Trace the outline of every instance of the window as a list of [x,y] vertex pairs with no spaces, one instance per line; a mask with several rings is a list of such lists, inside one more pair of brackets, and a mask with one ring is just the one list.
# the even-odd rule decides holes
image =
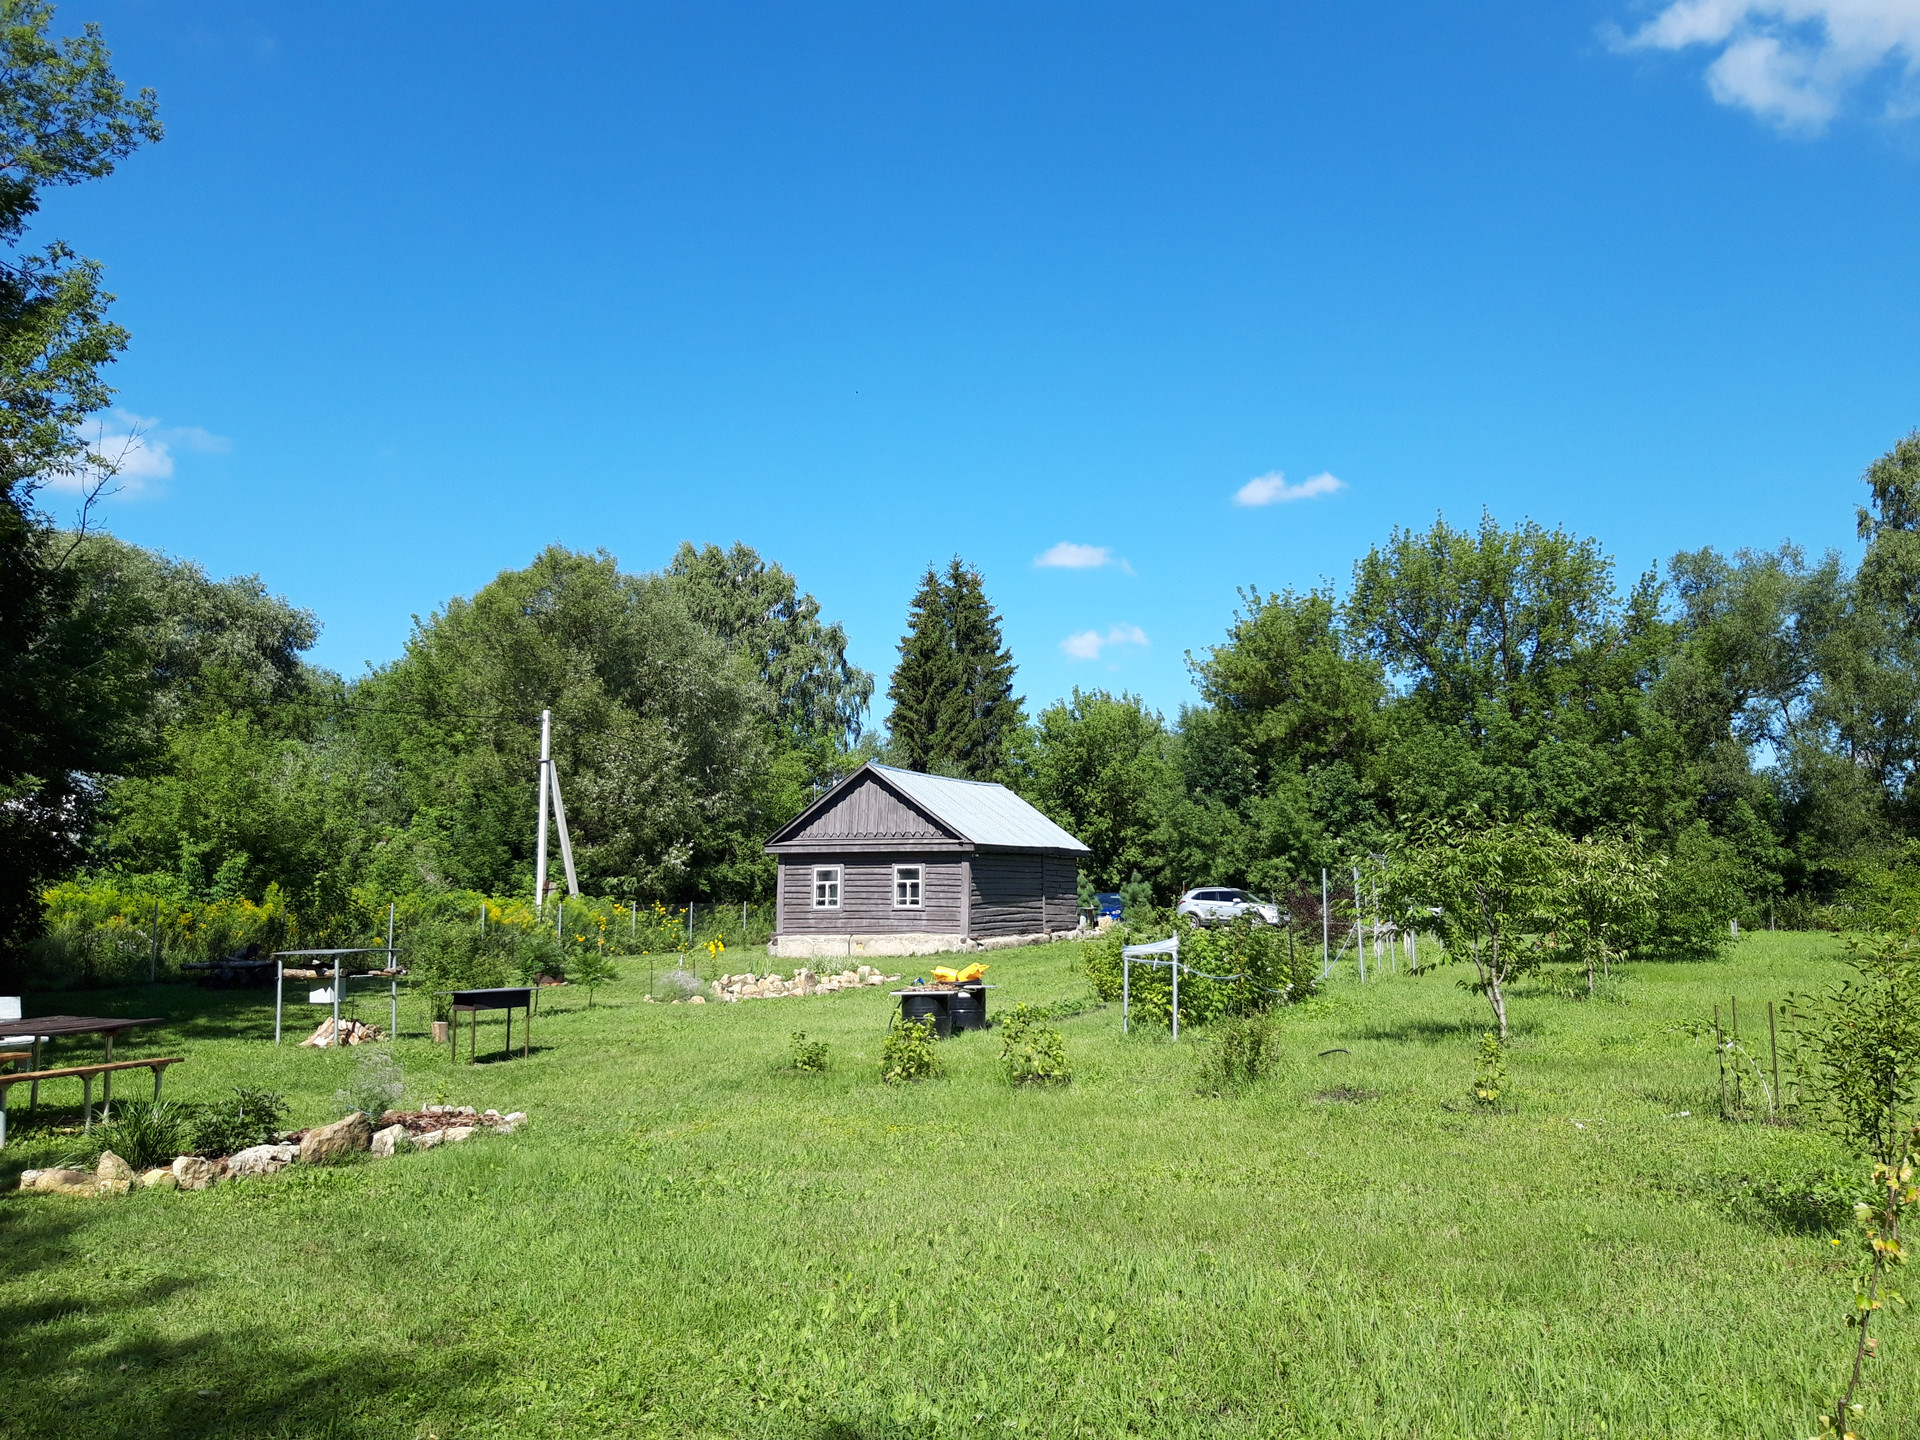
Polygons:
[[922,908],[923,903],[922,896],[923,867],[919,865],[894,865],[893,870],[893,907],[897,909],[904,908]]
[[841,899],[842,866],[815,866],[813,870],[813,893],[812,908],[835,910],[840,909]]

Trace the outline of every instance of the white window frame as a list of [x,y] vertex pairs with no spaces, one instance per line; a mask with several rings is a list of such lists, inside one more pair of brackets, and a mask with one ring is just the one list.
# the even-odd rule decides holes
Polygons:
[[[924,909],[924,896],[926,873],[925,864],[896,864],[892,866],[892,883],[893,909]],[[908,900],[901,900],[902,872],[908,870],[915,872],[914,878],[906,883],[913,887],[913,897]]]
[[837,865],[817,865],[812,868],[812,909],[817,910],[838,910],[842,908],[842,897],[844,886],[844,867]]

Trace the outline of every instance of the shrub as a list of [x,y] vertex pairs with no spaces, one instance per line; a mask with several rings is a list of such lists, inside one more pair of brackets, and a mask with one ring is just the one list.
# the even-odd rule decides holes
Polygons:
[[942,1073],[943,1067],[936,1050],[936,1037],[933,1020],[918,1021],[902,1020],[890,1029],[884,1041],[880,1061],[880,1079],[887,1084],[913,1083],[936,1077]]
[[1507,1084],[1503,1042],[1496,1033],[1489,1031],[1482,1035],[1478,1051],[1477,1064],[1472,1090],[1475,1103],[1484,1108],[1492,1109],[1499,1105]]
[[683,969],[676,969],[660,975],[655,982],[654,988],[659,993],[673,992],[679,998],[685,999],[705,992],[706,985],[694,972]]
[[1235,1086],[1251,1086],[1270,1072],[1278,1058],[1278,1024],[1270,1014],[1263,1013],[1242,1017],[1232,1017],[1221,1022],[1215,1043],[1203,1058],[1200,1075],[1203,1089],[1214,1091]]
[[[1083,946],[1083,963],[1097,995],[1109,1003],[1121,1000],[1123,984],[1122,946],[1155,942],[1178,931],[1181,941],[1180,1003],[1182,1024],[1203,1024],[1228,1016],[1258,1013],[1277,1004],[1298,1003],[1312,997],[1318,985],[1317,949],[1303,944],[1287,928],[1267,926],[1244,916],[1225,928],[1197,927],[1181,917],[1172,924],[1115,926],[1104,936]],[[1130,988],[1132,1013],[1144,1023],[1171,1024],[1172,987],[1169,967],[1134,965]]]
[[279,1093],[248,1087],[234,1087],[232,1098],[196,1108],[192,1114],[189,1153],[209,1158],[232,1155],[250,1147],[273,1142],[284,1125],[287,1111]]
[[794,1032],[791,1038],[791,1064],[793,1069],[803,1072],[824,1072],[827,1068],[827,1043],[819,1040],[809,1041],[803,1032]]
[[111,1150],[137,1171],[170,1165],[175,1157],[190,1150],[195,1107],[164,1101],[118,1107],[114,1122],[97,1129],[83,1157],[75,1156],[89,1169],[102,1151]]
[[1001,1061],[1011,1084],[1064,1083],[1071,1079],[1063,1038],[1057,1029],[1046,1023],[1046,1016],[1035,1008],[1021,1003],[997,1022],[1002,1036]]
[[342,1114],[360,1111],[376,1120],[388,1109],[396,1108],[405,1091],[402,1073],[389,1047],[364,1047],[356,1052],[354,1077],[349,1087],[336,1092],[335,1101]]

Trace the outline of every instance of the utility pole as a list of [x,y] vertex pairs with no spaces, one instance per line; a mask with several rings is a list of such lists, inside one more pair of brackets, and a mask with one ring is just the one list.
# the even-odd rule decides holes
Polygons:
[[543,710],[541,717],[541,740],[539,764],[538,809],[536,844],[536,915],[544,916],[544,900],[547,889],[548,857],[548,783],[551,761],[551,737],[552,719],[550,710]]

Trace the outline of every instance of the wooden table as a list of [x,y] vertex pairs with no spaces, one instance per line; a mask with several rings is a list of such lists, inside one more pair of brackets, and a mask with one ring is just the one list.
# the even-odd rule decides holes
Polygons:
[[[161,1023],[160,1017],[123,1018],[56,1015],[0,1022],[0,1040],[24,1037],[32,1038],[32,1070],[41,1070],[41,1046],[44,1039],[97,1034],[104,1036],[104,1061],[112,1064],[115,1035],[132,1028]],[[30,1114],[37,1106],[38,1081],[30,1085]],[[103,1112],[110,1104],[111,1077],[103,1085]]]

